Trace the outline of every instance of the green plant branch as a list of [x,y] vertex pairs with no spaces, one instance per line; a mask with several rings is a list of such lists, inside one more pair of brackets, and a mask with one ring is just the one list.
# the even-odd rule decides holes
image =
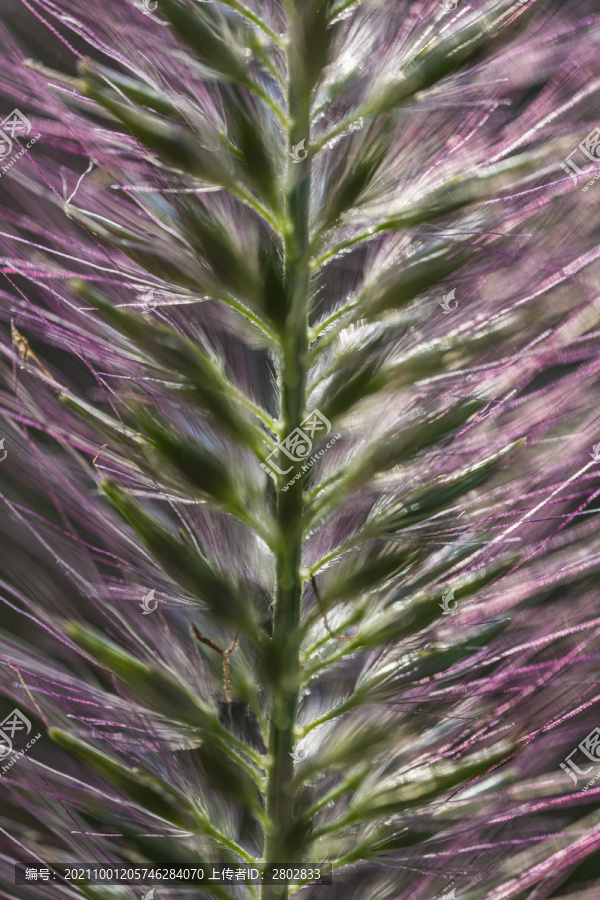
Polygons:
[[275,535],[268,525],[263,524],[256,516],[249,512],[246,508],[239,507],[236,509],[233,508],[224,510],[228,512],[249,528],[274,552],[277,544],[277,539]]
[[260,59],[265,67],[270,73],[281,88],[284,88],[284,81],[276,66],[269,55],[267,48],[263,44],[255,49]]
[[[261,754],[254,750],[247,744],[237,738],[224,728],[225,736],[220,738],[215,739],[223,749],[240,767],[244,769],[258,786],[262,788],[263,779],[256,770],[266,771],[266,763],[265,759]],[[256,768],[250,765],[244,757],[245,754],[254,764]]]
[[285,113],[269,94],[259,86],[252,82],[247,85],[248,89],[264,102],[273,113],[277,119],[282,128],[288,130],[290,126],[289,120]]
[[[330,802],[335,800],[358,787],[363,779],[369,774],[370,767],[364,768],[357,772],[344,778],[339,784],[324,795],[309,808],[304,814],[307,819],[311,818],[315,815]],[[316,833],[313,837],[318,837]]]
[[228,191],[248,207],[254,210],[277,234],[281,234],[282,224],[271,212],[267,207],[263,204],[249,191],[237,184],[235,187],[231,186],[223,186],[223,189]]
[[343,471],[339,471],[324,479],[312,488],[311,490],[307,491],[305,496],[306,504],[309,505],[314,500],[328,487],[332,484],[334,484],[343,476]]
[[[337,626],[340,636],[351,626],[362,620],[368,601],[366,601],[359,606],[355,604],[352,614]],[[330,634],[326,634],[303,653],[301,657],[304,667],[312,656],[332,639]],[[310,629],[315,623],[323,618],[323,611],[317,608],[311,612],[303,624],[303,635],[306,635]]]
[[344,0],[339,6],[334,8],[332,17],[330,21],[332,22],[347,9],[353,6],[358,6],[363,0]]
[[366,289],[360,292],[358,296],[348,303],[340,307],[312,328],[310,336],[312,343],[319,341],[318,346],[311,351],[311,363],[317,358],[325,347],[329,345],[338,335],[340,330],[345,327],[346,323],[341,323],[339,328],[332,333],[327,335],[327,342],[318,340],[322,334],[332,325],[349,313],[355,310],[361,303],[364,295],[368,294]]
[[[235,399],[249,411],[255,415],[269,430],[272,434],[276,432],[277,426],[275,422],[264,409],[253,401],[247,396],[236,386],[232,384],[232,393]],[[272,450],[275,445],[274,441],[269,435],[265,435],[265,441]]]
[[311,566],[311,573],[314,575],[324,568],[328,563],[336,559],[348,551],[357,547],[369,539],[368,533],[363,529],[326,554],[319,560]]
[[211,824],[210,820],[201,810],[197,810],[197,814],[206,835],[237,855],[247,863],[251,865],[255,865],[255,860],[253,856],[249,854],[239,845],[234,841],[229,838],[221,831]]
[[[505,20],[520,7],[519,15],[525,11],[523,5],[512,0],[505,0],[491,15],[492,21],[488,23],[488,15],[483,15],[474,20],[461,25],[454,31],[447,34],[431,46],[435,38],[430,38],[428,44],[419,50],[416,60],[416,72],[412,67],[413,59],[407,65],[407,75],[402,79],[397,78],[381,89],[367,97],[360,107],[347,115],[341,121],[322,136],[313,146],[315,154],[358,124],[380,115],[397,111],[416,94],[433,86],[448,73],[470,60],[487,43],[498,37],[489,33],[491,29],[508,24]],[[352,5],[352,0],[344,0],[335,15]]]
[[324,669],[328,668],[341,660],[361,647],[361,643],[357,635],[349,642],[342,645],[344,646],[326,658],[328,659],[306,669],[305,673],[307,682],[313,678]]
[[[272,677],[270,703],[269,751],[271,764],[267,778],[266,806],[268,822],[264,851],[264,861],[280,864],[291,863],[289,836],[293,827],[294,767],[292,757],[296,736],[297,711],[302,673],[300,662],[300,617],[303,580],[302,574],[303,520],[303,478],[298,479],[287,491],[283,491],[285,476],[279,476],[277,483],[277,517],[281,538],[276,560],[276,586],[273,613],[272,653]],[[292,165],[289,153],[287,159],[289,188],[286,197],[286,228],[284,240],[284,260],[288,311],[279,361],[281,396],[281,431],[285,436],[301,425],[305,413],[308,355],[308,309],[310,293],[309,242],[309,215],[311,163],[308,158],[299,166]],[[300,29],[297,11],[289,7],[289,37],[287,45],[289,130],[287,136],[289,149],[307,138],[310,132],[310,88],[302,76]],[[288,885],[262,885],[261,900],[287,900],[289,893]],[[285,456],[281,450],[279,464],[283,470]]]
[[222,4],[229,7],[237,12],[243,17],[254,24],[278,46],[282,46],[282,36],[273,31],[263,20],[238,0],[219,0]]
[[355,692],[348,700],[314,720],[304,727],[302,733],[302,738],[319,726],[337,718],[361,704],[362,700],[362,692]]
[[[309,512],[309,518],[311,522],[320,514],[323,509],[327,507],[331,499],[341,490],[346,498],[348,495],[343,486],[343,479],[347,474],[346,470],[341,470],[328,478],[326,481],[318,486],[317,496],[309,498],[307,502],[315,501]],[[326,510],[330,512],[334,509],[333,505]],[[342,481],[342,486],[339,485]]]
[[[332,823],[314,831],[311,836],[315,841],[327,835],[342,831],[356,822],[361,820],[361,811],[352,807],[349,812]],[[364,771],[363,777],[369,772]],[[347,788],[348,791],[353,788]],[[381,814],[382,819],[384,814]]]
[[229,294],[215,294],[214,298],[240,313],[264,333],[269,339],[274,347],[277,343],[277,336],[275,332],[264,319],[252,312],[249,308]]
[[357,233],[350,238],[338,244],[314,258],[311,264],[311,271],[316,271],[343,250],[351,248],[357,244],[370,239],[388,230],[398,230],[397,219],[391,219],[388,221],[384,221],[379,226],[369,228]]

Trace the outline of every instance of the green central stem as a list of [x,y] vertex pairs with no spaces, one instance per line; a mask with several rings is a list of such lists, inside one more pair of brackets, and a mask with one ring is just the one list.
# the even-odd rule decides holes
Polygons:
[[[302,679],[300,659],[300,619],[302,584],[303,512],[304,474],[286,490],[282,490],[299,471],[300,463],[295,464],[280,450],[279,467],[283,472],[293,466],[292,472],[277,477],[277,519],[281,538],[276,561],[276,587],[273,617],[269,746],[270,765],[267,784],[267,814],[268,824],[265,846],[265,860],[270,863],[298,862],[303,843],[294,821],[293,759],[299,695]],[[308,312],[310,291],[309,216],[311,172],[310,157],[297,164],[289,154],[287,170],[285,257],[286,297],[288,313],[281,341],[280,372],[282,437],[286,437],[299,427],[305,416],[308,357]],[[288,77],[289,149],[310,136],[310,90],[302,77],[302,47],[297,22],[291,22],[288,37]],[[261,900],[288,900],[288,887],[283,885],[263,885]]]

